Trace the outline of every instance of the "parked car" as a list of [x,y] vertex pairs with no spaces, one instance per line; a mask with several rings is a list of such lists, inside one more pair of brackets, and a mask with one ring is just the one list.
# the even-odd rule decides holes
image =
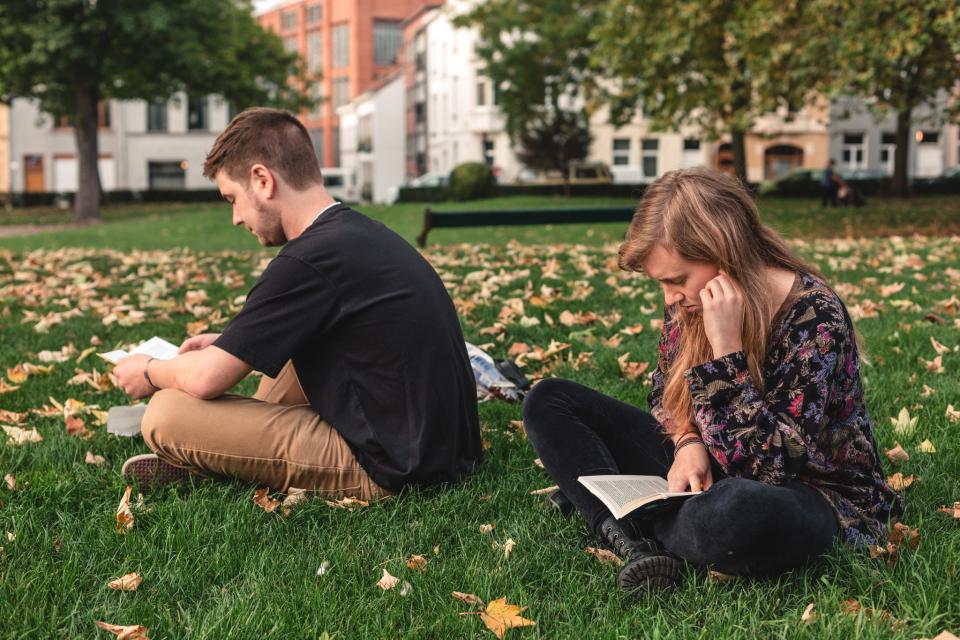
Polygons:
[[819,192],[823,169],[807,168],[796,169],[777,179],[764,181],[760,184],[759,193],[763,195],[770,195],[774,194],[787,196],[794,195],[808,195]]
[[[613,176],[608,166],[601,162],[571,162],[568,167],[568,177],[570,185],[583,184],[613,184]],[[564,184],[563,174],[559,171],[535,172],[528,170],[523,170],[518,177],[518,182],[541,185]]]
[[414,187],[441,187],[449,185],[449,174],[436,172],[427,173],[411,180],[407,186]]
[[361,197],[357,184],[356,175],[352,169],[340,167],[330,167],[321,169],[325,188],[332,197],[341,202],[348,203],[355,203],[360,201]]

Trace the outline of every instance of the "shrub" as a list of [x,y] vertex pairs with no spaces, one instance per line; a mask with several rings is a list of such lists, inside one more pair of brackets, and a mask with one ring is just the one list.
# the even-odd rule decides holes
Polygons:
[[492,171],[486,164],[478,162],[467,162],[458,165],[450,174],[449,189],[452,198],[461,201],[495,196],[496,184]]

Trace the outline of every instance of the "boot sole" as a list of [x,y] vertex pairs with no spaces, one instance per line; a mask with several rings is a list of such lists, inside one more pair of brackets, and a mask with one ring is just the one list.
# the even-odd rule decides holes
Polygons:
[[637,594],[676,588],[681,584],[680,573],[682,564],[679,559],[666,555],[650,555],[644,557],[628,560],[618,573],[617,579],[618,585],[622,590]]

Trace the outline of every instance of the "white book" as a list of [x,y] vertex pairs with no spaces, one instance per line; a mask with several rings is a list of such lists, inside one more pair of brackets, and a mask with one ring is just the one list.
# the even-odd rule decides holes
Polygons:
[[619,519],[642,507],[653,508],[684,500],[702,492],[668,492],[667,480],[658,476],[622,475],[579,476],[577,480],[595,496],[601,500],[615,518]]
[[128,356],[141,354],[149,356],[159,360],[170,360],[177,356],[179,348],[163,339],[158,337],[153,337],[128,352],[121,349],[99,354],[100,357],[114,365]]

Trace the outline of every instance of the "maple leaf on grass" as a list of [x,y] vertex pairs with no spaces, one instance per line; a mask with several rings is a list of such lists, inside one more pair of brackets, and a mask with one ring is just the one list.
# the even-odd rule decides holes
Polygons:
[[40,443],[43,439],[35,427],[28,430],[17,427],[7,426],[3,426],[4,431],[8,437],[6,443],[11,446],[21,446],[27,443]]
[[395,588],[401,582],[400,579],[392,575],[385,569],[382,569],[383,573],[380,579],[375,585],[386,591]]
[[603,564],[609,564],[615,566],[619,566],[623,564],[623,560],[610,550],[597,548],[589,546],[583,550],[594,557]]
[[503,638],[508,629],[536,625],[535,621],[525,618],[519,615],[528,608],[506,603],[505,597],[488,602],[484,611],[463,613],[459,615],[480,615],[481,619],[487,628],[498,638]]
[[891,463],[895,465],[909,460],[909,455],[898,442],[895,442],[895,446],[891,449],[885,450],[885,454]]
[[142,625],[117,625],[108,623],[101,621],[95,621],[95,624],[100,628],[113,634],[119,640],[149,640],[147,634],[148,628]]
[[912,436],[916,429],[919,417],[911,417],[908,408],[903,407],[896,418],[891,417],[890,421],[896,434],[901,437],[906,438]]
[[630,381],[635,381],[649,368],[649,363],[645,361],[641,362],[633,362],[627,361],[631,352],[627,352],[616,359],[623,377]]
[[952,507],[946,506],[942,506],[937,510],[950,516],[955,520],[960,521],[960,501],[955,501]]
[[16,481],[15,477],[11,474],[4,474],[4,481],[8,489],[12,491],[16,490]]
[[425,571],[428,561],[424,556],[420,555],[411,555],[406,562],[407,567],[412,570],[421,571]]

